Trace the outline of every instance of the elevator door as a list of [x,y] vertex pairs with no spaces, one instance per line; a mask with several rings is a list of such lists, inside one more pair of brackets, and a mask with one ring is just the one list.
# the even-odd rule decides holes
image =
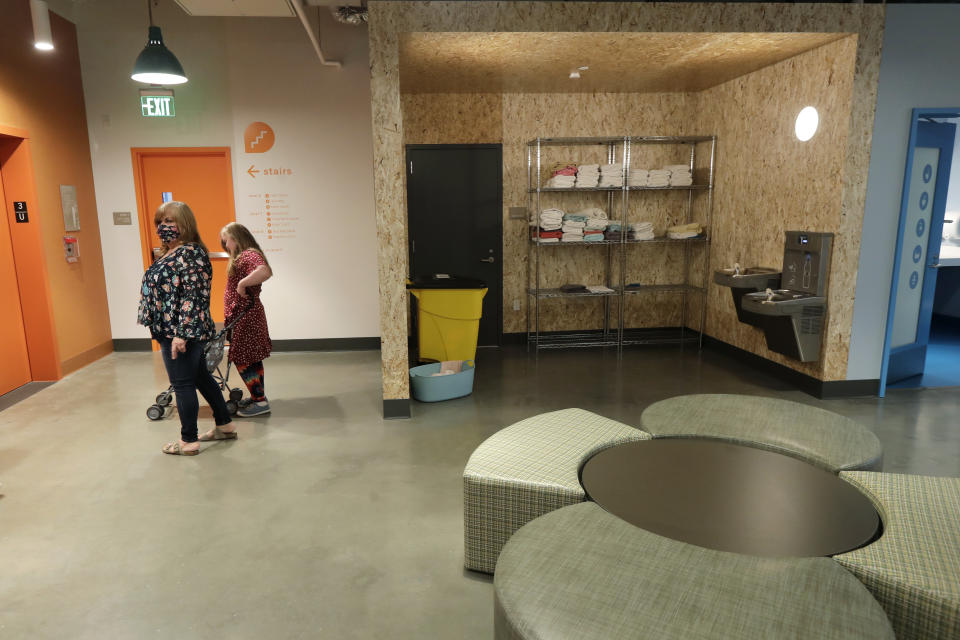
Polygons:
[[3,193],[2,178],[0,176],[0,295],[2,299],[0,306],[0,368],[0,396],[31,381],[31,374],[23,321],[21,305],[9,225],[14,224],[12,210]]

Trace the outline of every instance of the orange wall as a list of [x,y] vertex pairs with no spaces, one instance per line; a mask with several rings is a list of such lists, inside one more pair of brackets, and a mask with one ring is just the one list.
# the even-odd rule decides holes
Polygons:
[[[52,304],[57,345],[64,374],[78,368],[112,351],[105,281],[76,34],[72,23],[51,12],[50,17],[55,50],[41,53],[34,48],[28,0],[0,0],[0,125],[24,130],[29,134],[37,201],[30,209],[31,224],[35,219],[40,231]],[[63,257],[62,241],[64,230],[59,188],[61,184],[76,186],[81,231],[69,233],[79,238],[80,261],[70,265]]]

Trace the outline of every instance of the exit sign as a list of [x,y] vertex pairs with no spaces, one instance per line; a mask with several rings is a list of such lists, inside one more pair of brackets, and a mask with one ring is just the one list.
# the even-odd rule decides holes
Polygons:
[[173,95],[141,95],[140,97],[142,116],[147,117],[175,117],[175,107]]

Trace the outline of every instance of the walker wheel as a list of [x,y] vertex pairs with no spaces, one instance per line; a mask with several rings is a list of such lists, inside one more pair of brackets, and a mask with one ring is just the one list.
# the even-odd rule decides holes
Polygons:
[[166,407],[170,405],[172,401],[172,396],[167,393],[162,393],[157,396],[156,400],[157,404],[162,407]]
[[238,408],[238,403],[232,400],[226,402],[227,409],[230,415],[236,415]]
[[161,406],[156,404],[149,407],[146,412],[147,417],[152,421],[158,421],[163,418],[164,410]]
[[229,399],[235,403],[239,403],[243,396],[243,391],[238,388],[234,388],[230,390]]

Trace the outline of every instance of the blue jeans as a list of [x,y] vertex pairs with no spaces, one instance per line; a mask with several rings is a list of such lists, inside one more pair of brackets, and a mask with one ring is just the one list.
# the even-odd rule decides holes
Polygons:
[[197,420],[199,408],[197,393],[198,390],[213,410],[216,425],[221,426],[231,422],[230,414],[218,385],[206,367],[203,351],[203,343],[193,340],[186,341],[186,352],[178,353],[176,360],[171,357],[172,338],[159,338],[158,340],[169,379],[176,396],[176,402],[181,424],[181,439],[188,443],[196,442],[198,438]]

